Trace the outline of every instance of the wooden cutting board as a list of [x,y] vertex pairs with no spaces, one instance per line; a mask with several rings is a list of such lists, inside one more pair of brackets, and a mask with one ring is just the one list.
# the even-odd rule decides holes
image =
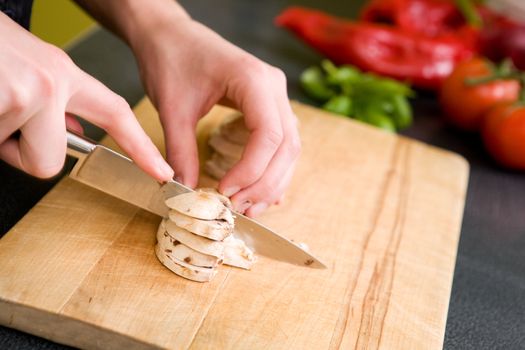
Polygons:
[[[304,149],[294,180],[283,204],[268,211],[259,220],[291,239],[306,243],[329,267],[325,270],[314,270],[262,258],[251,272],[223,266],[213,282],[204,284],[184,280],[160,265],[154,254],[155,233],[160,218],[66,178],[41,200],[0,242],[0,323],[59,342],[85,348],[266,349],[441,349],[443,339],[468,175],[468,164],[459,156],[297,103],[292,103],[299,120]],[[156,113],[145,99],[135,111],[147,131],[162,149],[162,136]],[[232,110],[216,107],[198,127],[203,136]]]

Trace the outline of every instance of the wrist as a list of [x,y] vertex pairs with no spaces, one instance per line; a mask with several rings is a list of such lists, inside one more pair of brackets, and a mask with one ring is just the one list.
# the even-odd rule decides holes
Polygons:
[[156,37],[158,33],[167,27],[193,21],[188,13],[177,3],[171,0],[161,0],[154,2],[149,2],[146,7],[146,12],[144,6],[146,2],[134,0],[126,1],[125,12],[120,23],[121,35],[131,48],[135,51],[139,49],[145,41],[151,41],[151,39]]

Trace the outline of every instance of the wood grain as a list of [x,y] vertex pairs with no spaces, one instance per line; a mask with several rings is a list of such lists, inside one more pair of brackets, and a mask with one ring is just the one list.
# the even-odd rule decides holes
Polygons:
[[[223,266],[212,283],[201,284],[179,278],[158,263],[152,250],[159,218],[67,178],[63,180],[14,227],[0,242],[0,323],[60,342],[86,348],[259,349],[438,349],[442,347],[447,311],[468,175],[468,164],[457,155],[394,135],[293,102],[293,107],[300,120],[303,153],[285,201],[264,214],[261,221],[295,241],[304,242],[330,267],[326,270],[308,269],[262,258],[251,272]],[[157,117],[149,101],[145,100],[135,109],[139,119],[156,144],[162,149],[162,135]],[[217,106],[199,125],[201,156],[207,152],[204,141],[207,135],[231,110]],[[215,184],[210,178],[202,177],[202,185]]]

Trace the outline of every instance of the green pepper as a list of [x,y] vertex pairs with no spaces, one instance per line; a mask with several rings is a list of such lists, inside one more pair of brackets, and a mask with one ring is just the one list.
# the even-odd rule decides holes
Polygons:
[[370,74],[364,74],[362,79],[355,84],[364,92],[375,95],[392,95],[397,94],[410,97],[414,96],[414,91],[407,85],[393,80],[380,78],[374,75]]
[[323,103],[323,109],[338,114],[349,116],[390,131],[402,129],[410,125],[412,121],[412,110],[407,98],[414,96],[414,92],[407,84],[370,73],[363,73],[357,68],[348,65],[336,66],[329,60],[323,60],[320,67],[312,67],[305,71],[301,77],[302,86],[309,96]]
[[390,117],[386,115],[372,110],[369,110],[359,116],[361,117],[357,118],[357,119],[362,121],[368,124],[373,125],[387,131],[391,132],[395,132],[396,128],[394,123]]
[[326,80],[330,85],[337,86],[352,84],[360,80],[361,80],[361,74],[359,70],[353,67],[349,66],[341,66],[337,71],[327,74]]
[[308,95],[310,97],[321,102],[324,102],[330,99],[335,93],[327,84],[325,79],[323,73],[319,67],[314,66],[309,68],[302,73],[300,77],[301,86]]
[[353,106],[352,100],[349,96],[343,95],[336,95],[323,105],[323,109],[333,113],[348,116],[352,113],[352,104]]
[[412,110],[410,105],[405,96],[397,95],[393,96],[392,101],[394,108],[393,112],[391,115],[394,122],[398,130],[406,128],[412,124],[413,119]]

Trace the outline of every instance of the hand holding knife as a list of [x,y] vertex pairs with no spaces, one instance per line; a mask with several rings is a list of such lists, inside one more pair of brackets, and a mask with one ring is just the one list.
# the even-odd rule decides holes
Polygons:
[[[162,185],[144,172],[128,158],[106,147],[96,144],[82,136],[67,131],[68,148],[67,154],[78,159],[69,176],[73,179],[137,206],[161,217],[167,217],[168,209],[164,203],[165,199],[194,190],[173,180]],[[317,268],[325,268],[324,264],[311,254],[292,242],[252,219],[236,212],[236,223],[235,234],[245,241],[247,245],[257,253],[274,259],[288,262],[293,264]]]

